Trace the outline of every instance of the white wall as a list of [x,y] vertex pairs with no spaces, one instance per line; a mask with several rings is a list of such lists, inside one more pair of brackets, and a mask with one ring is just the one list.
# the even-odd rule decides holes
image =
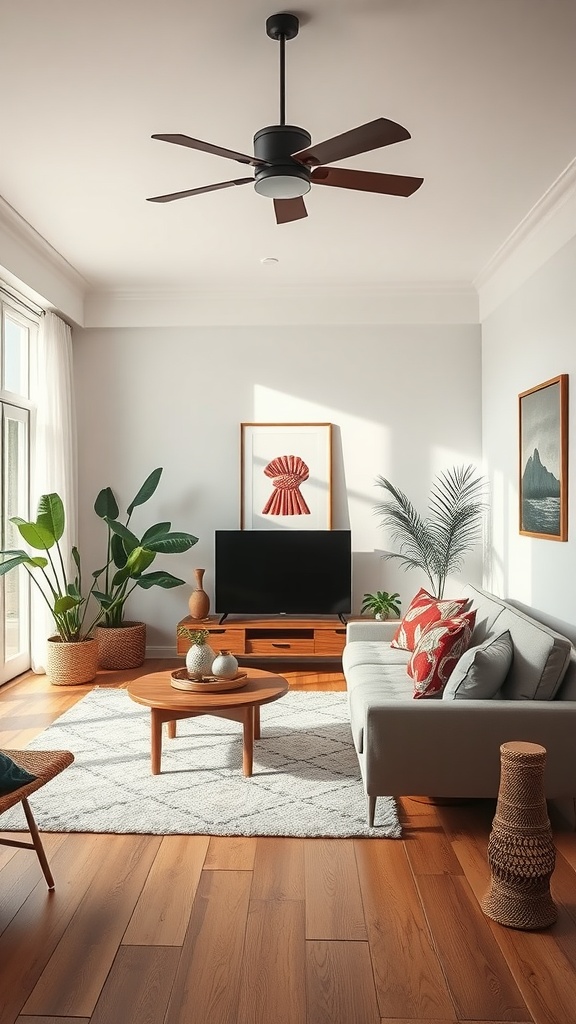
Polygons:
[[[400,590],[405,607],[422,580],[379,558],[386,540],[371,507],[385,495],[373,483],[379,474],[389,477],[424,511],[431,479],[439,470],[455,464],[481,461],[481,390],[480,333],[478,325],[361,326],[78,329],[74,332],[74,355],[78,405],[80,542],[85,572],[104,563],[104,528],[91,509],[99,488],[110,484],[124,508],[153,467],[165,467],[157,495],[132,518],[136,533],[165,518],[199,536],[199,543],[186,554],[163,559],[163,566],[191,583],[194,566],[206,567],[205,587],[212,593],[214,529],[239,527],[239,424],[243,421],[333,422],[334,426],[334,528],[352,528],[354,554],[354,605],[357,612],[364,590]],[[187,612],[188,586],[171,591],[136,592],[129,607],[130,617],[147,620],[149,653],[172,653],[176,623]],[[466,566],[466,577],[477,582],[481,579],[480,552]]]
[[[576,395],[576,287],[576,238],[565,245],[485,320],[482,330],[483,374],[483,454],[491,481],[493,497],[492,537],[486,563],[486,586],[502,596],[510,597],[541,612],[542,617],[572,633],[576,633],[576,531],[574,523],[576,464]],[[569,400],[569,435],[573,440],[569,456],[569,530],[567,543],[520,536],[518,529],[518,394],[562,373],[569,373],[572,396]]]

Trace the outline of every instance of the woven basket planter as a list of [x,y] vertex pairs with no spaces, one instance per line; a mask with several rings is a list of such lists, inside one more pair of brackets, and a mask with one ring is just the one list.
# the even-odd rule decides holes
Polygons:
[[76,685],[91,682],[96,676],[98,669],[98,649],[96,639],[92,637],[81,641],[73,642],[63,641],[58,635],[48,638],[47,645],[47,674],[52,684],[57,685]]
[[146,624],[142,622],[125,622],[122,626],[114,627],[98,626],[95,631],[98,645],[98,664],[101,669],[115,670],[136,668],[144,663],[146,648]]

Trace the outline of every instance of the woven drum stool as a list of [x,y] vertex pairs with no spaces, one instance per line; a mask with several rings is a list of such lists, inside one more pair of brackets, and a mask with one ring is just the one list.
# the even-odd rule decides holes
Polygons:
[[488,859],[491,870],[491,886],[480,904],[485,914],[502,925],[514,928],[529,930],[540,929],[552,924],[557,918],[557,909],[551,897],[549,883],[555,864],[555,851],[544,792],[543,780],[546,755],[545,748],[537,744],[525,742],[506,742],[500,747],[501,759],[501,774],[497,805],[488,846]]

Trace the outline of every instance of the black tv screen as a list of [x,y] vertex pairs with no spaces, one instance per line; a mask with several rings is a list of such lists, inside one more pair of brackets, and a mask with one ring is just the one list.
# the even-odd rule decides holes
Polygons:
[[351,532],[347,530],[316,531],[312,530],[221,530],[215,532],[215,612],[222,614],[248,614],[259,615],[274,614],[301,615],[343,614],[351,612]]

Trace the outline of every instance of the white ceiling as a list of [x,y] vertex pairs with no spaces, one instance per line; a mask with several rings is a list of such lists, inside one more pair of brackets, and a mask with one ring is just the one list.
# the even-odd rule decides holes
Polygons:
[[[345,161],[345,166],[425,177],[424,185],[409,199],[314,186],[306,199],[308,219],[277,227],[271,202],[246,185],[161,205],[146,203],[146,197],[247,175],[247,168],[234,162],[150,139],[152,133],[181,133],[250,154],[255,131],[278,120],[278,45],[265,35],[265,18],[283,8],[270,0],[96,0],[20,0],[2,5],[0,195],[85,278],[90,289],[182,289],[309,285],[335,287],[420,282],[442,285],[473,281],[499,247],[576,156],[576,2],[568,0],[308,0],[303,8],[287,7],[302,18],[299,37],[286,44],[287,122],[306,128],[317,142],[383,115],[409,128],[411,140]],[[262,266],[262,257],[277,257],[276,266]]]

